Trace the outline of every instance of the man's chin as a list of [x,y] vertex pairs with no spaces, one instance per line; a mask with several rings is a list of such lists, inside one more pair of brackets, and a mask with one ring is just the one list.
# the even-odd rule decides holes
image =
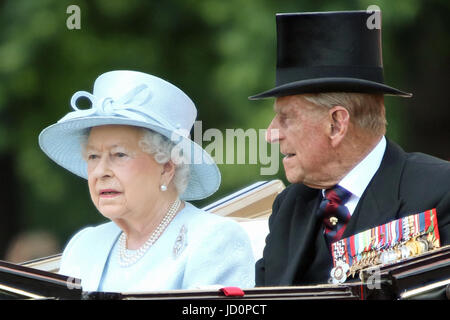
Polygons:
[[295,175],[291,173],[288,172],[290,171],[285,171],[285,175],[288,182],[292,184],[299,183],[303,183],[303,179],[297,175]]
[[325,187],[320,184],[319,184],[316,182],[311,181],[307,181],[304,176],[289,174],[287,171],[286,174],[286,178],[289,183],[294,184],[303,184],[308,187],[314,189],[324,189]]

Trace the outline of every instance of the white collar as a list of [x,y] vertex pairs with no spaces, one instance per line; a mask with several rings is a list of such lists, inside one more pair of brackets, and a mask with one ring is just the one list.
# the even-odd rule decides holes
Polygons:
[[348,173],[338,184],[342,187],[349,191],[354,195],[360,198],[364,192],[367,186],[378,169],[381,163],[386,147],[386,140],[384,136],[383,136],[375,147],[371,152]]

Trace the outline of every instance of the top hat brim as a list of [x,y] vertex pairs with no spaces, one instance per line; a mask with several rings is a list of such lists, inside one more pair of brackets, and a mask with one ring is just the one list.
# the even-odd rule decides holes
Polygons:
[[403,97],[411,97],[412,94],[397,89],[384,84],[368,80],[342,77],[328,77],[326,78],[319,78],[296,81],[277,86],[271,89],[249,97],[250,100],[256,100],[274,97],[280,97],[292,95],[314,93],[337,92],[371,93],[375,94],[378,93]]

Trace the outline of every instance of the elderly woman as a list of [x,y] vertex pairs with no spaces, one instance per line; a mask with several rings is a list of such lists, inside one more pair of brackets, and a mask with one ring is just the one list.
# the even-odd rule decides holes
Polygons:
[[[63,254],[59,273],[83,280],[81,284],[84,291],[112,291],[129,292],[206,287],[212,285],[250,287],[254,286],[254,260],[250,242],[244,230],[235,221],[202,211],[186,201],[205,198],[216,191],[220,183],[220,173],[210,156],[188,137],[196,116],[196,108],[188,96],[175,86],[157,77],[135,71],[113,71],[101,75],[94,84],[93,94],[86,92],[76,92],[70,102],[74,111],[69,113],[59,121],[43,130],[39,137],[40,146],[49,157],[64,168],[88,180],[88,185],[92,201],[100,213],[112,221],[95,227],[88,227],[78,232],[68,243]],[[78,109],[77,102],[82,96],[93,102],[90,109]]]

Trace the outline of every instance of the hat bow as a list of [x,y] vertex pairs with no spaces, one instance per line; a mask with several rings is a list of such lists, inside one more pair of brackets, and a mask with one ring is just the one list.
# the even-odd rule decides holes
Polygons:
[[[72,96],[70,104],[74,111],[70,112],[57,122],[63,122],[74,119],[95,116],[117,116],[144,122],[156,122],[161,126],[173,131],[180,129],[175,127],[163,118],[152,112],[150,108],[145,107],[153,97],[150,89],[146,84],[142,84],[135,87],[118,99],[114,99],[111,97],[99,97],[85,91],[78,91]],[[82,109],[78,107],[77,102],[80,98],[87,98],[91,103],[91,108],[87,109]]]

